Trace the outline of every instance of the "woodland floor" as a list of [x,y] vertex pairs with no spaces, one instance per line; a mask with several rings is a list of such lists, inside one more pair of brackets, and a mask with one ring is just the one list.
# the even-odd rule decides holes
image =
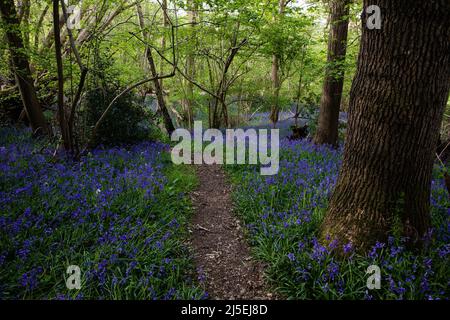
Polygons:
[[212,165],[200,165],[196,169],[199,180],[199,186],[192,195],[195,211],[192,221],[192,244],[196,266],[204,276],[205,288],[211,299],[274,299],[275,297],[269,289],[264,279],[264,268],[262,264],[254,260],[251,256],[249,247],[244,237],[243,229],[240,222],[234,214],[231,196],[231,185],[227,183],[225,174],[220,166]]

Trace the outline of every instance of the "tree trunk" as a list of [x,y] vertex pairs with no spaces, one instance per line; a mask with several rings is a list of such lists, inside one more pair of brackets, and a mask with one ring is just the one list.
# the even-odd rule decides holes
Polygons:
[[71,150],[72,148],[71,138],[69,134],[68,125],[66,119],[66,113],[64,105],[64,78],[62,58],[61,50],[60,27],[59,2],[61,0],[53,0],[53,22],[55,45],[55,55],[57,64],[58,86],[58,97],[57,101],[58,107],[58,117],[64,148],[66,150]]
[[25,0],[23,1],[19,1],[18,12],[19,21],[21,25],[23,31],[23,35],[22,37],[24,44],[24,46],[28,51],[30,47],[30,9],[31,5],[30,0]]
[[[270,119],[274,126],[275,126],[279,119],[279,95],[281,87],[281,83],[279,75],[279,56],[275,53],[272,58],[272,66],[271,75],[273,95],[273,99],[271,111],[270,115]],[[279,9],[278,14],[280,18],[284,13],[286,5],[286,0],[279,0]],[[275,20],[279,19],[275,16]]]
[[20,33],[19,22],[13,0],[0,0],[0,8],[1,16],[6,27],[6,35],[13,63],[16,80],[20,91],[23,104],[32,128],[35,133],[49,133],[49,129],[46,122],[41,106],[38,100],[31,73],[28,59]]
[[[43,42],[41,50],[41,52],[39,53],[43,54],[44,52],[44,50],[49,49],[53,46],[54,42],[54,28],[52,28],[48,33],[44,39]],[[59,24],[59,28],[61,29],[64,25],[65,22],[63,14],[61,13],[58,18]]]
[[[223,118],[224,125],[227,129],[229,126],[229,122],[227,106],[225,99],[226,99],[227,93],[231,83],[228,80],[228,72],[230,68],[235,57],[240,49],[247,43],[247,38],[243,39],[238,45],[237,40],[239,27],[238,23],[229,51],[231,51],[224,62],[224,66],[221,72],[221,77],[217,89],[215,96],[214,101],[212,116],[212,128],[220,128],[221,123]],[[221,110],[219,110],[219,106],[221,106]]]
[[313,141],[318,144],[328,144],[336,146],[338,142],[338,134],[339,114],[343,87],[344,79],[344,68],[343,64],[345,61],[347,40],[348,28],[348,20],[350,0],[332,0],[331,5],[331,15],[330,19],[331,27],[328,43],[328,49],[327,66],[322,95],[321,102],[318,126],[316,134]]
[[[161,40],[161,52],[165,53],[166,47],[166,43],[165,32],[169,26],[169,21],[168,14],[167,9],[168,11],[167,0],[162,0],[161,2],[161,6],[163,17],[163,32]],[[160,74],[164,74],[164,61],[162,58],[160,61]],[[161,90],[164,90],[163,81],[163,79],[158,80],[160,81]]]
[[41,13],[38,21],[36,26],[34,40],[34,50],[37,51],[38,51],[39,47],[39,36],[42,29],[45,17],[49,9],[49,5],[47,4],[46,3],[45,7]]
[[[351,242],[361,250],[366,249],[376,241],[384,241],[392,228],[400,228],[413,244],[420,245],[422,237],[430,228],[430,195],[432,170],[439,130],[450,87],[450,2],[443,0],[422,1],[418,0],[383,0],[371,1],[365,0],[363,5],[378,5],[382,11],[382,30],[370,30],[366,28],[367,15],[363,14],[363,29],[357,71],[350,93],[349,124],[340,174],[321,230],[323,239],[327,234],[344,242]],[[396,221],[402,221],[397,226]]]
[[[135,2],[128,3],[128,1],[122,1],[117,5],[115,5],[115,9],[106,16],[102,15],[98,17],[94,14],[91,19],[87,19],[86,27],[79,32],[77,37],[75,43],[77,47],[81,47],[85,43],[90,40],[93,36],[98,35],[105,31],[109,27],[116,17],[128,9],[134,6]],[[102,14],[103,9],[100,11],[98,7],[93,7],[93,12]]]
[[[171,118],[166,106],[162,90],[159,79],[157,79],[158,75],[150,46],[146,46],[146,51],[145,53],[149,64],[150,70],[152,77],[156,78],[153,82],[158,101],[158,105],[163,117],[164,124],[167,131],[170,136],[175,129]],[[148,41],[149,38],[147,33],[143,14],[141,5],[138,2],[136,5],[140,25],[143,35],[144,40]]]
[[[186,80],[186,91],[185,96],[182,101],[183,110],[184,114],[188,127],[192,129],[194,120],[193,113],[193,107],[194,87],[192,83]],[[195,75],[195,57],[192,51],[188,53],[186,61],[186,73],[190,79],[194,79]],[[188,5],[189,9],[188,14],[191,25],[192,31],[197,21],[197,10],[196,5],[193,0],[189,0]]]
[[280,89],[279,68],[279,60],[277,56],[278,55],[273,55],[272,62],[272,66],[271,75],[272,81],[273,99],[271,111],[270,115],[270,119],[274,126],[275,126],[279,119],[279,95]]
[[305,65],[306,53],[308,49],[308,46],[306,46],[301,49],[302,51],[300,62],[300,68],[299,77],[297,85],[297,90],[295,99],[296,101],[295,121],[295,125],[297,128],[298,122],[298,118],[300,115],[300,107],[303,90],[304,85],[303,82],[304,71]]

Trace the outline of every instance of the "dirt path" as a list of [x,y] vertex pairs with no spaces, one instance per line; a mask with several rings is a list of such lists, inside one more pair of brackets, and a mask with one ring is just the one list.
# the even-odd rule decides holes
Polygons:
[[232,212],[231,188],[221,167],[215,166],[202,165],[197,167],[197,174],[199,178],[199,187],[192,195],[195,212],[192,222],[192,243],[195,263],[205,277],[206,290],[212,299],[273,299],[273,295],[268,290],[263,278],[263,266],[251,258],[249,247],[244,238],[242,228],[240,223]]

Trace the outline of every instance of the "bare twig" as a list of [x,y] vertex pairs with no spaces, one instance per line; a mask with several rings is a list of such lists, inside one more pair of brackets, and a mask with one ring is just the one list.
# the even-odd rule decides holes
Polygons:
[[176,71],[188,81],[201,90],[205,92],[213,97],[217,99],[221,99],[218,96],[188,76],[176,65],[161,53],[156,47],[145,41],[132,32],[128,32],[135,37],[140,41],[151,48],[165,61],[174,67]]
[[446,150],[450,145],[450,140],[447,144],[439,154],[438,156],[439,160],[440,158]]

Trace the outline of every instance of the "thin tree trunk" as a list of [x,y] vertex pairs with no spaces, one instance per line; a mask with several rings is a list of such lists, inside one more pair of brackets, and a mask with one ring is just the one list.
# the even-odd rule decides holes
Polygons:
[[[185,80],[186,84],[186,97],[184,97],[182,102],[184,114],[189,128],[193,128],[193,105],[194,87],[192,83]],[[193,79],[195,76],[195,59],[194,55],[191,50],[188,54],[186,61],[186,72],[189,78]],[[193,0],[189,0],[188,4],[189,8],[188,14],[191,25],[192,30],[194,29],[197,21],[197,15],[196,6]]]
[[[54,28],[52,28],[48,33],[43,41],[41,52],[42,54],[42,50],[49,49],[52,47],[55,41],[54,40]],[[59,28],[61,29],[64,25],[65,21],[64,19],[64,15],[61,13],[59,16]]]
[[19,10],[18,14],[20,23],[23,31],[23,37],[24,47],[28,50],[30,47],[30,7],[31,5],[29,0],[25,0],[23,1],[19,1]]
[[[161,50],[164,54],[165,53],[166,47],[165,30],[166,31],[169,25],[169,21],[167,9],[168,9],[167,2],[167,0],[162,0],[161,3],[161,7],[163,15],[163,32],[161,40]],[[161,59],[160,64],[160,74],[164,74],[164,61],[165,60]],[[160,79],[160,82],[161,90],[164,90],[163,83],[163,79]]]
[[40,104],[38,100],[31,73],[28,59],[20,33],[19,22],[13,0],[0,0],[0,8],[1,16],[6,27],[6,35],[13,63],[15,76],[21,95],[22,101],[32,128],[35,133],[50,133],[49,128],[47,124]]
[[[220,116],[224,117],[223,118],[225,127],[229,126],[228,114],[226,101],[225,100],[227,93],[230,84],[227,79],[228,72],[235,57],[241,47],[247,44],[247,39],[243,39],[238,45],[237,42],[237,35],[239,28],[239,24],[238,26],[231,44],[230,53],[224,63],[223,71],[222,69],[221,74],[221,78],[218,85],[214,104],[213,112],[212,127],[215,128],[219,128],[221,124]],[[221,110],[219,112],[219,105],[221,106]]]
[[49,5],[47,4],[46,4],[44,9],[40,15],[36,28],[34,40],[34,50],[37,51],[38,51],[39,45],[39,38],[40,32],[42,28],[45,17],[49,9]]
[[326,74],[323,88],[317,132],[314,138],[314,142],[318,144],[328,144],[336,146],[338,142],[338,132],[339,116],[344,80],[344,68],[343,64],[345,60],[347,43],[349,6],[351,0],[332,0],[331,5],[331,15],[330,20],[331,26],[328,43],[328,52]]
[[273,98],[271,111],[270,115],[270,119],[274,126],[275,126],[279,119],[279,96],[280,90],[279,67],[279,61],[278,57],[274,53],[272,60],[272,67],[271,74],[272,82]]
[[[271,111],[270,115],[270,119],[274,126],[275,126],[279,119],[279,110],[280,112],[279,103],[279,96],[281,87],[281,83],[279,74],[280,68],[279,61],[279,57],[277,53],[274,53],[272,59],[272,67],[271,72],[273,99]],[[275,20],[277,20],[283,16],[285,11],[286,4],[286,0],[279,0],[279,7],[278,16],[275,17]]]
[[[76,92],[74,97],[72,97],[72,103],[68,119],[68,131],[72,146],[72,150],[76,153],[78,153],[78,147],[77,142],[75,138],[74,132],[74,128],[76,109],[79,103],[87,76],[88,70],[82,63],[81,57],[75,44],[75,40],[73,36],[72,31],[68,28],[66,28],[68,35],[71,51],[74,55],[81,72],[80,77],[80,81]],[[64,0],[60,0],[61,4],[62,11],[67,25],[68,18],[69,18],[66,6]]]
[[95,34],[100,34],[105,31],[106,28],[113,22],[116,17],[126,10],[134,6],[135,6],[135,1],[129,4],[126,0],[120,2],[110,14],[105,18],[101,17],[97,21],[95,16],[88,20],[87,26],[78,33],[78,37],[76,38],[75,42],[78,47],[82,46],[85,42],[89,41]]
[[[439,130],[450,87],[450,3],[446,0],[396,0],[365,0],[363,5],[378,5],[382,10],[382,30],[370,30],[366,28],[367,15],[363,14],[363,29],[357,71],[350,94],[349,123],[341,171],[322,228],[322,237],[329,235],[344,242],[352,242],[359,250],[366,249],[376,241],[384,241],[393,227],[400,227],[406,237],[418,246],[430,227],[430,194],[432,170]],[[401,221],[401,225],[395,225],[394,221]]]
[[[151,74],[155,79],[153,82],[155,90],[157,97],[159,108],[162,114],[164,122],[165,128],[170,136],[175,129],[172,120],[166,106],[164,98],[162,89],[160,85],[160,79],[157,78],[158,76],[155,63],[152,54],[151,48],[148,46],[146,46],[146,52],[145,52],[149,65]],[[138,2],[136,5],[139,21],[140,26],[143,35],[144,41],[148,41],[148,34],[146,30],[144,18],[141,5]]]
[[59,0],[53,0],[53,21],[55,45],[55,55],[57,64],[58,84],[58,97],[57,101],[58,105],[58,118],[62,137],[65,150],[71,150],[72,148],[71,140],[66,119],[66,113],[64,105],[64,77],[61,50],[60,29]]
[[295,122],[294,123],[295,127],[298,127],[298,119],[300,115],[300,103],[302,94],[303,80],[303,72],[304,58],[305,54],[303,52],[301,63],[301,69],[297,86],[296,101],[296,106],[294,118]]

